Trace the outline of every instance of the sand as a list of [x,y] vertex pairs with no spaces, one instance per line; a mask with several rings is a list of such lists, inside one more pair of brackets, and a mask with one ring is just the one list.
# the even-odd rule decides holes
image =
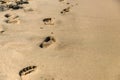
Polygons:
[[[120,42],[119,44],[120,38],[120,2],[117,0],[63,0],[65,1],[59,0],[29,0],[29,4],[25,4],[25,9],[13,10],[9,10],[0,12],[0,80],[57,80],[120,80]],[[19,71],[28,66],[33,66],[37,66],[36,70],[30,73],[31,74],[24,75],[20,79]],[[11,20],[14,22],[8,23],[5,21],[9,19],[4,16],[4,15],[9,13],[20,17],[14,20],[19,20],[18,22]],[[49,36],[54,37],[55,41],[45,42],[45,38]],[[46,18],[52,18],[47,24],[42,21]],[[45,47],[39,47],[43,42]],[[63,10],[69,8],[68,10]],[[63,12],[61,15],[61,10]]]

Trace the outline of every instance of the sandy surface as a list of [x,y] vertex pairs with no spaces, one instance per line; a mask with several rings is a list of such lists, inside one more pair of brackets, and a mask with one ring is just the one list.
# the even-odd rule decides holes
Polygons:
[[[0,34],[0,80],[20,80],[19,71],[27,66],[34,65],[38,68],[33,72],[29,74],[22,77],[22,80],[120,80],[120,41],[120,5],[119,1],[115,0],[70,0],[59,2],[59,0],[29,0],[30,4],[24,5],[33,9],[33,11],[24,11],[23,9],[17,10],[8,10],[0,13],[0,26],[3,26],[5,31]],[[10,24],[6,23],[4,15],[8,13],[15,14],[19,15],[20,20],[20,24]],[[40,48],[39,46],[47,36],[53,36],[57,40],[46,48]],[[42,20],[48,17],[54,18],[54,25],[45,25]],[[70,12],[63,14],[60,13],[62,9],[72,5],[74,6],[70,8]],[[71,4],[66,4],[68,2]]]

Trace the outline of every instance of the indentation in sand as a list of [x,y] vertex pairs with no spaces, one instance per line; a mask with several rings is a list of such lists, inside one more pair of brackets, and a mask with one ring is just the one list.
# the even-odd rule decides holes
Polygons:
[[8,18],[4,21],[7,23],[11,23],[16,24],[14,23],[19,24],[20,24],[20,20],[18,15],[14,14],[8,14],[10,13],[4,15],[6,16],[4,17]]
[[45,38],[43,42],[39,45],[40,46],[38,47],[45,48],[51,45],[55,42],[56,42],[56,40],[53,36],[49,36]]
[[54,22],[55,18],[44,18],[43,21],[45,25],[54,25]]

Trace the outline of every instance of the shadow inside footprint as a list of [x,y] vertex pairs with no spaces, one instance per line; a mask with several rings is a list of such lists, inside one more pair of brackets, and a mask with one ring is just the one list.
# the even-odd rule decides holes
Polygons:
[[48,47],[49,46],[55,42],[56,42],[55,38],[53,36],[50,36],[46,37],[44,41],[39,45],[39,47],[44,48]]
[[70,11],[70,7],[68,7],[64,9],[59,13],[64,14]]
[[8,14],[10,13],[3,15],[7,18],[18,18],[20,16],[13,14]]
[[0,11],[5,11],[11,9],[15,10],[22,9],[23,9],[23,8],[22,4],[29,4],[28,0],[0,0]]
[[34,70],[38,67],[36,66],[30,66],[26,67],[19,71],[19,75],[21,78],[21,80],[22,80],[22,76],[26,75],[34,71],[36,71]]
[[54,21],[53,18],[44,18],[43,21],[45,25],[54,25]]
[[12,15],[8,14],[3,15],[7,18],[8,18]]
[[71,11],[69,10],[73,7],[78,5],[78,3],[74,4],[75,5],[70,5],[70,3],[68,2],[66,4],[71,6],[65,8],[59,13],[64,14],[65,14]]
[[7,23],[20,23],[20,20],[18,15],[10,14],[6,14],[4,15],[7,19],[4,21]]

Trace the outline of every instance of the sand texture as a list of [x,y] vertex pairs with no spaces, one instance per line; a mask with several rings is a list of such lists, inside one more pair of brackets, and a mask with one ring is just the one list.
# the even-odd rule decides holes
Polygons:
[[0,80],[120,80],[120,0],[0,0]]

